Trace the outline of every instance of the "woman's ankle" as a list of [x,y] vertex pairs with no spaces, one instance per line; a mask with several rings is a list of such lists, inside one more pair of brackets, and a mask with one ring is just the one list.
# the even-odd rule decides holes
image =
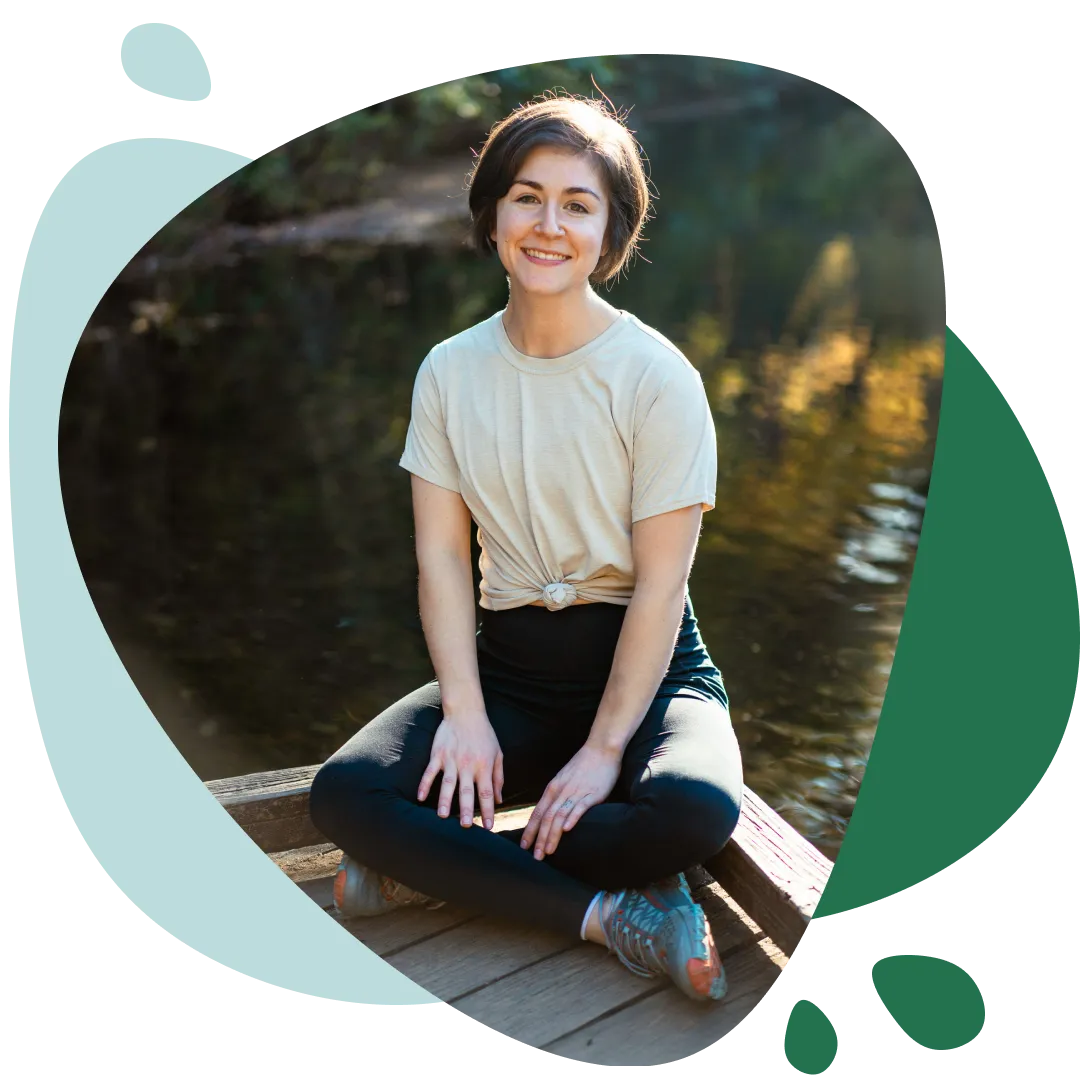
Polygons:
[[607,932],[604,926],[604,922],[610,914],[611,907],[615,901],[615,894],[605,891],[600,891],[597,895],[590,907],[587,919],[585,921],[582,937],[586,940],[610,948]]

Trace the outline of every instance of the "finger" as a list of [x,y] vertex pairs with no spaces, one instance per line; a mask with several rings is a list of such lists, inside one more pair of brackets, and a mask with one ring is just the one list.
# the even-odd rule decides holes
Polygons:
[[545,855],[550,855],[556,850],[564,829],[564,824],[569,814],[577,803],[572,796],[568,796],[559,805],[549,827],[544,849]]
[[546,846],[552,823],[558,811],[559,805],[562,798],[561,792],[554,793],[549,805],[542,816],[540,826],[534,848],[534,856],[538,859],[542,860],[545,854]]
[[452,800],[457,781],[456,768],[451,764],[447,764],[443,771],[443,778],[440,791],[438,807],[438,816],[445,818],[449,813]]
[[474,811],[474,783],[472,775],[464,773],[460,776],[459,787],[459,817],[462,827],[471,827],[473,823]]
[[496,757],[493,773],[493,779],[495,790],[495,796],[496,800],[500,805],[503,801],[504,775],[504,758],[501,751]]
[[543,815],[550,801],[550,796],[546,790],[535,807],[522,835],[521,846],[526,849],[532,846],[541,825]]
[[478,779],[477,786],[477,792],[480,808],[480,816],[485,829],[492,830],[494,821],[494,810],[495,790],[492,775],[483,773]]
[[421,779],[418,790],[418,801],[423,802],[427,798],[435,778],[442,769],[442,763],[439,755],[433,755]]
[[539,807],[539,803],[534,809],[523,831],[520,841],[520,846],[524,849],[528,849],[532,843],[539,825],[539,819],[537,813]]
[[592,794],[586,794],[576,803],[568,815],[562,828],[564,833],[571,830],[581,818],[586,811],[595,803]]

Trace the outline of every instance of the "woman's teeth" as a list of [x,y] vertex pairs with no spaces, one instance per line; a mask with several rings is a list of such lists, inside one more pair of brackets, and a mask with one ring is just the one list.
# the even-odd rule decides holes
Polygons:
[[530,249],[525,249],[525,254],[531,257],[547,261],[558,262],[567,260],[569,256],[557,254],[553,254]]

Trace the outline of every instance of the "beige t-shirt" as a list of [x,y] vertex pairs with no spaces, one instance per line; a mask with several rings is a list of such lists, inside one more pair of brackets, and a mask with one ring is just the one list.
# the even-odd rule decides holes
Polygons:
[[628,605],[634,589],[630,526],[641,519],[697,504],[713,508],[716,483],[716,440],[714,423],[699,373],[673,344],[625,310],[603,334],[572,353],[552,359],[529,357],[512,346],[499,313],[434,347],[419,368],[414,385],[411,419],[401,466],[419,477],[461,495],[479,528],[482,609],[503,610],[541,600],[553,610],[579,599]]

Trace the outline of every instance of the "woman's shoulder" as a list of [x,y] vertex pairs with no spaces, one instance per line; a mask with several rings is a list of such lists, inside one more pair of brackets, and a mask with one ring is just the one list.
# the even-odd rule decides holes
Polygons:
[[633,356],[642,372],[664,384],[673,378],[679,381],[687,380],[700,382],[700,374],[678,347],[663,334],[631,313],[626,312],[627,332],[620,343],[620,351],[624,357]]
[[495,330],[495,322],[501,316],[501,312],[497,312],[483,320],[435,344],[428,354],[427,360],[432,363],[445,363],[453,357],[497,350]]

